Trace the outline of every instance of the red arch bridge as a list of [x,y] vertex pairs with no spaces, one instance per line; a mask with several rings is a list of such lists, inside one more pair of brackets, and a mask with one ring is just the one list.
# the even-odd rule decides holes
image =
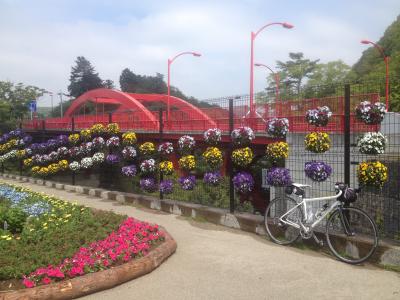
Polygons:
[[[289,119],[291,132],[309,132],[314,128],[305,121],[305,112],[309,109],[325,105],[329,106],[334,113],[329,125],[322,130],[338,134],[344,131],[344,97],[340,96],[295,100],[288,100],[256,104],[253,115],[250,112],[248,96],[231,97],[209,100],[211,107],[199,108],[182,99],[170,96],[171,120],[166,120],[166,108],[168,96],[163,94],[143,94],[127,93],[115,90],[101,88],[88,91],[73,101],[63,117],[27,120],[22,123],[22,128],[28,131],[70,131],[88,128],[97,123],[107,124],[111,122],[118,123],[122,131],[132,130],[144,133],[158,133],[160,129],[160,120],[162,120],[164,132],[169,135],[194,134],[200,134],[209,128],[219,128],[227,133],[231,122],[234,128],[243,125],[249,126],[257,133],[264,136],[266,120],[275,117],[285,117]],[[367,100],[374,102],[379,100],[379,93],[352,95],[350,100],[353,113],[355,105],[362,101]],[[368,126],[361,123],[351,114],[350,119],[351,127],[361,132],[374,130],[373,126]],[[160,110],[163,115],[160,119]]]

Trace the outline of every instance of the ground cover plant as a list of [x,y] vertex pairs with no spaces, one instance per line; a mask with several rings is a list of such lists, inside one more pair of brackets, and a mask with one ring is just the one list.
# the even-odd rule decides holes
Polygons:
[[69,202],[63,201],[51,196],[31,191],[21,187],[4,184],[0,184],[0,290],[20,288],[24,286],[28,288],[94,272],[146,255],[151,248],[158,245],[164,238],[157,225],[153,225],[110,212],[94,210]]

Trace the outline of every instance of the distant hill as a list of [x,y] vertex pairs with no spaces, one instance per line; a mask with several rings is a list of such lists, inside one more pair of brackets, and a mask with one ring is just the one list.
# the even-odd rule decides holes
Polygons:
[[[378,41],[374,41],[385,49],[385,53],[390,56],[389,71],[391,82],[391,93],[390,97],[391,101],[391,109],[395,111],[400,111],[400,34],[400,16],[398,16],[396,20],[386,29],[383,36]],[[376,82],[378,80],[383,82],[385,77],[385,66],[383,59],[378,50],[371,46],[364,51],[358,62],[353,65],[352,72],[356,79],[362,81],[372,81]]]

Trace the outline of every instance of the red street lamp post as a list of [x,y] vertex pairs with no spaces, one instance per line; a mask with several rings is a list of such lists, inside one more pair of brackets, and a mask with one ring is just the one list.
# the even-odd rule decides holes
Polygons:
[[254,89],[254,43],[256,38],[258,34],[266,28],[273,25],[280,25],[286,29],[290,29],[294,27],[294,26],[288,23],[284,22],[274,22],[265,25],[258,30],[255,34],[252,30],[251,35],[251,45],[250,66],[250,108],[251,116],[253,116],[253,111],[254,101],[253,97]]
[[196,52],[192,52],[188,51],[190,52],[182,52],[178,54],[171,59],[168,59],[168,83],[167,85],[168,89],[167,108],[167,120],[169,123],[170,119],[170,71],[171,65],[174,61],[174,60],[180,56],[188,54],[190,54],[196,57],[200,57],[201,55],[201,54]]
[[385,90],[386,106],[386,110],[389,111],[389,56],[386,55],[383,47],[371,41],[367,40],[362,40],[361,43],[364,44],[372,44],[380,53],[383,58],[385,63],[386,73],[386,83]]

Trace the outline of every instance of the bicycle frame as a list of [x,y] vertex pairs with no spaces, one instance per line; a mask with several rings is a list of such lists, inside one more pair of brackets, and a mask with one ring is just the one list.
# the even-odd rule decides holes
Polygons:
[[[343,191],[339,190],[338,194],[334,196],[321,197],[315,198],[302,198],[302,196],[298,197],[303,200],[298,203],[298,204],[289,210],[279,218],[280,221],[294,227],[298,229],[301,228],[306,231],[315,228],[326,216],[340,205],[343,204],[339,201],[335,201],[330,207],[325,210],[321,216],[308,227],[304,226],[303,221],[305,222],[307,215],[307,203],[312,202],[324,201],[338,199],[341,195]],[[299,224],[287,220],[283,220],[284,217],[288,215],[300,206],[302,206],[303,210],[303,220],[300,221]]]

